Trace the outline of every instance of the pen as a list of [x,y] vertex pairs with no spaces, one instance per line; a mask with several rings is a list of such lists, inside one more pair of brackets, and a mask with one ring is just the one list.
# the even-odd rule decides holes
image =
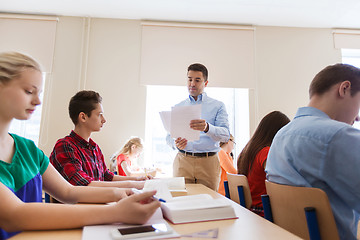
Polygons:
[[154,198],[154,199],[159,201],[162,202],[166,203],[166,200],[165,200],[161,198],[152,197]]
[[[140,190],[137,189],[135,188],[130,189],[136,194],[142,193],[144,191]],[[153,197],[154,199],[164,203],[166,203],[166,200],[162,199],[163,198],[158,198],[154,196]]]

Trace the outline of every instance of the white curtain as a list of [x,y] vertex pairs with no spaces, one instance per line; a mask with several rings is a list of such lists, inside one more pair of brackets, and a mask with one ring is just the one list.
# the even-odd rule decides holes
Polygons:
[[333,31],[334,43],[334,47],[338,49],[360,49],[360,31],[358,30],[343,30],[339,29]]
[[202,63],[208,68],[209,74],[209,82],[208,86],[213,87],[246,88],[255,88],[254,71],[254,28],[245,26],[227,25],[187,24],[182,24],[151,22],[142,22],[142,37],[141,60],[140,83],[147,85],[177,85],[181,86],[185,85],[187,79],[186,75],[188,66],[193,63]]
[[1,35],[0,40],[0,52],[9,51],[17,51],[29,55],[39,62],[42,66],[44,72],[51,72],[54,50],[56,30],[57,18],[53,17],[49,17],[18,15],[0,14],[0,31]]

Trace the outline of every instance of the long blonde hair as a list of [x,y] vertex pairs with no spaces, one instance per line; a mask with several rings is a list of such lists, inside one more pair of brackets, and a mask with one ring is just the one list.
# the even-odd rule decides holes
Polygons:
[[117,157],[121,154],[127,155],[131,154],[131,149],[134,145],[138,148],[143,149],[142,139],[138,137],[133,137],[128,140],[127,141],[123,147],[110,157],[110,169],[111,171],[115,171],[116,167],[116,163]]
[[138,137],[133,137],[126,141],[126,142],[124,146],[119,150],[112,155],[110,159],[111,162],[115,161],[116,163],[116,158],[121,154],[127,155],[131,154],[131,147],[135,145],[138,149],[139,148],[143,149],[142,139]]
[[0,83],[4,84],[10,82],[11,80],[16,78],[20,76],[22,72],[28,68],[30,68],[38,71],[41,72],[41,68],[39,64],[33,59],[30,57],[20,53],[16,52],[2,52],[4,53],[0,53]]
[[131,154],[131,149],[134,145],[138,148],[143,149],[142,139],[138,137],[133,137],[129,139],[125,144],[118,152],[117,156],[121,154],[127,155]]

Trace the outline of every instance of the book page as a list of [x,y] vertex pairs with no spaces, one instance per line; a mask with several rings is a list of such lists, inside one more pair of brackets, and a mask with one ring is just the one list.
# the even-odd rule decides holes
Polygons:
[[184,202],[188,202],[200,200],[213,200],[213,197],[211,195],[207,194],[197,194],[195,195],[181,196],[174,198],[170,201],[168,202],[177,202],[181,201]]
[[171,190],[184,190],[186,189],[185,184],[185,178],[183,177],[171,177],[167,178],[163,178],[155,179],[153,180],[158,180],[163,182],[166,183],[170,191]]
[[152,179],[150,180],[146,180],[144,186],[143,191],[150,191],[155,190],[157,191],[155,195],[153,195],[157,198],[162,199],[166,201],[170,201],[173,198],[168,187],[168,184],[160,179]]
[[185,194],[187,193],[185,185],[185,181],[184,177],[172,177],[168,178],[160,178],[156,179],[146,180],[144,186],[143,191],[146,191],[157,190],[155,197],[160,198],[167,201],[173,199],[171,192],[176,191],[181,191]]
[[[171,201],[161,204],[168,208],[172,211],[182,211],[189,210],[208,209],[212,208],[227,207],[232,205],[228,202],[221,199],[196,199],[194,200],[188,199],[182,201],[174,200],[176,201]],[[188,197],[186,196],[185,196],[183,197]]]

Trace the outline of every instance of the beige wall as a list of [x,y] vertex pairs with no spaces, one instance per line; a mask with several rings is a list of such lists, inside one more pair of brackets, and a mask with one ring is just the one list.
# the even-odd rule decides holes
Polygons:
[[[144,138],[145,128],[146,88],[139,84],[141,33],[140,21],[134,20],[102,19],[93,19],[69,17],[60,17],[57,31],[53,73],[50,77],[46,90],[43,119],[39,146],[43,149],[46,154],[50,153],[57,139],[63,137],[69,133],[73,126],[68,116],[67,109],[68,102],[72,95],[82,89],[91,89],[99,92],[103,97],[103,106],[107,122],[101,133],[95,133],[92,137],[101,147],[106,159],[123,144],[128,137],[135,135]],[[281,110],[292,119],[298,107],[306,105],[308,100],[307,91],[309,83],[315,74],[326,65],[341,61],[340,51],[333,48],[331,29],[288,28],[276,27],[256,27],[256,86],[251,95],[251,131],[255,128],[258,122],[264,115],[273,110]]]
[[92,138],[100,145],[105,156],[106,160],[124,143],[126,139],[133,135],[144,137],[145,127],[145,116],[146,88],[139,85],[140,47],[140,21],[113,20],[109,19],[92,19],[61,17],[58,24],[53,73],[46,89],[49,95],[45,97],[44,113],[39,146],[46,154],[50,154],[57,139],[64,137],[73,129],[73,125],[68,115],[67,109],[69,100],[78,90],[89,89],[97,91],[102,95],[104,112],[107,122],[101,132],[92,134]]
[[258,110],[255,114],[255,125],[265,115],[274,110],[279,110],[288,115],[291,120],[294,116],[297,108],[307,105],[308,101],[308,87],[315,74],[328,65],[341,62],[341,51],[333,47],[332,29],[298,28],[271,27],[256,27],[256,61],[257,87],[255,93],[257,96],[256,101]]
[[130,136],[139,136],[144,138],[145,128],[146,87],[139,85],[140,47],[141,34],[140,21],[135,21],[100,19],[96,19],[91,22],[91,27],[89,49],[89,58],[86,88],[98,91],[103,97],[103,104],[105,116],[107,122],[101,132],[94,135],[94,139],[101,147],[107,160]]
[[83,27],[84,21],[80,18],[60,18],[57,27],[53,67],[52,73],[48,78],[45,87],[45,94],[43,104],[43,110],[39,146],[45,153],[49,156],[56,141],[59,138],[70,132],[72,125],[70,118],[68,117],[67,104],[72,95],[80,89],[82,46]]

